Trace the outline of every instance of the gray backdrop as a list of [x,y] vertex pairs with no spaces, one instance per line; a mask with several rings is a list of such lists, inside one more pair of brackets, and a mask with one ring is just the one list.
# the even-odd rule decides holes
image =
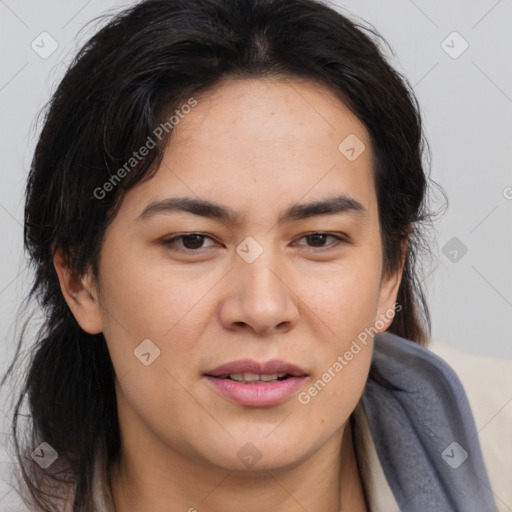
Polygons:
[[[512,319],[512,173],[511,169],[512,117],[512,0],[454,0],[433,2],[425,0],[351,0],[335,3],[373,24],[389,42],[396,54],[391,61],[411,81],[421,104],[427,135],[432,151],[432,178],[444,188],[449,198],[448,210],[437,224],[436,242],[431,246],[438,261],[426,279],[435,340],[475,354],[512,357],[510,324]],[[0,246],[0,370],[4,372],[13,355],[16,308],[27,291],[30,277],[22,251],[23,189],[37,134],[35,119],[77,49],[94,31],[94,24],[77,34],[82,26],[97,15],[133,3],[92,0],[0,0],[0,50],[2,66],[0,81],[1,127]],[[0,501],[3,511],[15,510],[14,494],[0,479]],[[0,474],[6,478],[11,464],[7,454],[0,453]],[[3,446],[10,439],[7,416],[0,413],[4,425]],[[1,406],[10,393],[3,389]]]

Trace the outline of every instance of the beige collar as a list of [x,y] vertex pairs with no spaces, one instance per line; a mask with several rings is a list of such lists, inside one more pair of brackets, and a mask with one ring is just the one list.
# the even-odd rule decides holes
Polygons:
[[376,450],[375,444],[372,438],[367,416],[361,400],[353,412],[354,426],[353,434],[358,463],[359,464],[369,508],[369,512],[400,512],[400,509],[386,479],[385,475]]

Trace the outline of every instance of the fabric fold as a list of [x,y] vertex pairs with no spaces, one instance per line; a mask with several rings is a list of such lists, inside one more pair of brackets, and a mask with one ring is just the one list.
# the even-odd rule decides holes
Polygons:
[[445,361],[423,347],[399,336],[387,332],[376,335],[372,367],[390,386],[369,377],[361,399],[364,406],[377,452],[389,485],[402,512],[497,512],[484,462],[472,413],[463,386],[455,373]]

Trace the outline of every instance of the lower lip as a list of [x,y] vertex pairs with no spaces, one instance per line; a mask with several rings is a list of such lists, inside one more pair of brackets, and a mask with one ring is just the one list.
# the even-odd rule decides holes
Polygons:
[[206,376],[207,381],[219,392],[225,397],[243,406],[256,407],[265,407],[277,405],[281,403],[301,387],[307,377],[292,377],[279,381],[260,383],[249,383],[239,382],[229,379]]

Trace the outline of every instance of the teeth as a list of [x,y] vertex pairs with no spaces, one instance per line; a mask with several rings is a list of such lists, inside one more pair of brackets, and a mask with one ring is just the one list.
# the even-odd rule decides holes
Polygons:
[[267,382],[276,380],[281,377],[285,377],[286,373],[270,374],[263,374],[259,375],[254,373],[247,372],[242,374],[230,374],[229,378],[235,381],[242,382],[255,382],[260,381]]
[[246,382],[252,382],[260,380],[259,375],[257,374],[247,372],[243,374],[243,378],[245,381]]
[[244,375],[242,374],[231,374],[228,376],[231,380],[240,381],[244,381]]
[[266,374],[268,375],[260,375],[259,378],[260,380],[265,381],[277,380],[278,376],[279,376],[278,374],[274,374],[270,375]]

